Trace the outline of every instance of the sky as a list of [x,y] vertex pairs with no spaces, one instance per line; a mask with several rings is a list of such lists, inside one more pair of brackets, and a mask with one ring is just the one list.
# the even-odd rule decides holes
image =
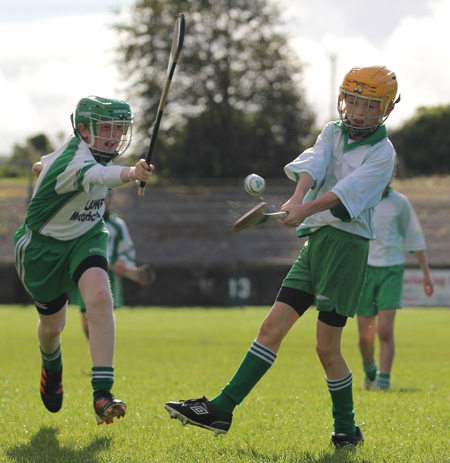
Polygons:
[[[303,87],[308,103],[316,113],[319,126],[337,117],[336,102],[338,88],[344,76],[352,67],[381,64],[396,72],[402,99],[387,121],[387,127],[397,128],[414,115],[418,107],[450,104],[450,28],[447,23],[450,16],[450,0],[318,0],[276,0],[286,24],[286,33],[293,48],[303,64]],[[28,137],[44,132],[56,145],[59,133],[66,137],[71,134],[70,115],[80,98],[92,94],[126,99],[125,84],[113,63],[114,50],[117,40],[110,26],[122,17],[113,12],[136,1],[130,0],[0,0],[0,89],[2,100],[2,114],[0,126],[0,156],[10,155],[15,143],[24,144]]]

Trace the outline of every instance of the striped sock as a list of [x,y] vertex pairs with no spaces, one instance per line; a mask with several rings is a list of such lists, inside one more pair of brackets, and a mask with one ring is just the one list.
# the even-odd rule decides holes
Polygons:
[[58,372],[62,370],[62,361],[61,346],[58,346],[57,350],[51,354],[44,353],[40,345],[40,351],[43,363],[46,368],[50,371],[54,372]]
[[275,361],[277,355],[269,349],[256,341],[254,341],[235,374],[228,384],[223,388],[221,393],[210,401],[218,411],[224,413],[232,413],[235,407],[240,404]]
[[375,388],[378,389],[389,389],[390,387],[390,374],[377,373],[376,379],[375,382]]
[[98,391],[102,390],[111,391],[114,381],[114,367],[92,367],[91,376],[92,376],[91,381],[94,396]]
[[354,436],[356,433],[356,429],[354,416],[352,390],[352,372],[347,377],[337,380],[330,380],[326,378],[327,383],[333,404],[332,411],[334,419],[334,428],[336,433],[342,433]]
[[367,378],[371,381],[374,382],[377,374],[377,366],[375,360],[373,360],[372,363],[368,364],[364,364],[363,362],[363,368]]

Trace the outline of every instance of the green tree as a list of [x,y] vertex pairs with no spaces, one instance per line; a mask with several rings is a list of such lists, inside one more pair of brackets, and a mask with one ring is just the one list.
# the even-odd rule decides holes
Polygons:
[[0,168],[0,176],[5,178],[24,177],[28,177],[32,174],[30,168],[33,163],[38,161],[40,157],[53,151],[54,148],[45,134],[38,134],[27,138],[25,144],[15,144],[13,147],[13,153]]
[[186,32],[184,46],[171,88],[155,151],[159,174],[194,178],[205,177],[239,177],[254,171],[266,177],[279,177],[285,164],[290,161],[311,142],[310,132],[315,120],[304,99],[300,83],[302,66],[287,43],[287,37],[283,35],[278,11],[264,0],[190,0],[142,0],[133,5],[127,21],[114,26],[121,36],[117,62],[129,84],[130,99],[134,104],[140,139],[136,144],[140,155],[144,153],[153,124],[166,72],[175,14],[182,11],[186,18]]
[[15,144],[13,148],[12,160],[16,162],[21,162],[28,163],[32,164],[40,159],[40,157],[53,151],[54,149],[52,145],[49,140],[45,134],[37,134],[27,139],[25,145]]
[[450,174],[450,157],[449,153],[450,141],[450,105],[425,108],[425,107],[419,108],[414,116],[409,120],[399,129],[391,134],[390,137],[395,147],[399,157],[400,163],[400,172],[401,176],[425,175],[440,174]]

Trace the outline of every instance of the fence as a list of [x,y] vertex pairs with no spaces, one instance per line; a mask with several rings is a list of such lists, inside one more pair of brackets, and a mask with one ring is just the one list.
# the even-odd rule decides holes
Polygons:
[[[283,277],[298,254],[304,240],[298,240],[293,229],[287,229],[276,223],[267,224],[236,234],[229,231],[233,221],[263,199],[269,210],[276,210],[292,195],[293,183],[285,179],[268,181],[267,189],[262,198],[252,197],[244,192],[241,179],[215,181],[198,181],[194,184],[174,181],[170,184],[148,185],[144,199],[138,198],[135,184],[117,189],[112,207],[127,223],[136,246],[138,263],[148,263],[155,268],[157,279],[152,286],[142,288],[127,280],[125,287],[126,303],[132,305],[218,305],[243,304],[268,305],[272,303]],[[449,306],[450,290],[448,271],[450,267],[450,253],[448,249],[450,230],[447,219],[450,215],[450,187],[439,183],[438,188],[426,184],[430,179],[415,183],[396,181],[395,187],[409,196],[419,216],[426,236],[430,265],[437,284],[435,297],[423,299],[417,264],[412,254],[407,256],[407,271],[405,275],[405,302],[409,305],[426,305]],[[0,303],[28,302],[28,298],[17,279],[13,263],[13,234],[24,218],[30,189],[28,184],[0,180],[0,196],[2,204],[0,216],[0,246],[1,258],[0,273],[3,283],[0,289]],[[428,193],[424,197],[424,185]]]

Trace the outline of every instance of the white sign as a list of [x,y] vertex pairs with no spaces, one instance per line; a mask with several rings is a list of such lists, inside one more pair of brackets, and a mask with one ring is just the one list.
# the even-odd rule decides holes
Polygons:
[[403,295],[403,303],[404,307],[411,306],[448,307],[450,307],[450,270],[431,270],[431,274],[434,282],[434,294],[430,297],[426,296],[424,292],[423,279],[423,274],[421,270],[417,269],[405,269]]

